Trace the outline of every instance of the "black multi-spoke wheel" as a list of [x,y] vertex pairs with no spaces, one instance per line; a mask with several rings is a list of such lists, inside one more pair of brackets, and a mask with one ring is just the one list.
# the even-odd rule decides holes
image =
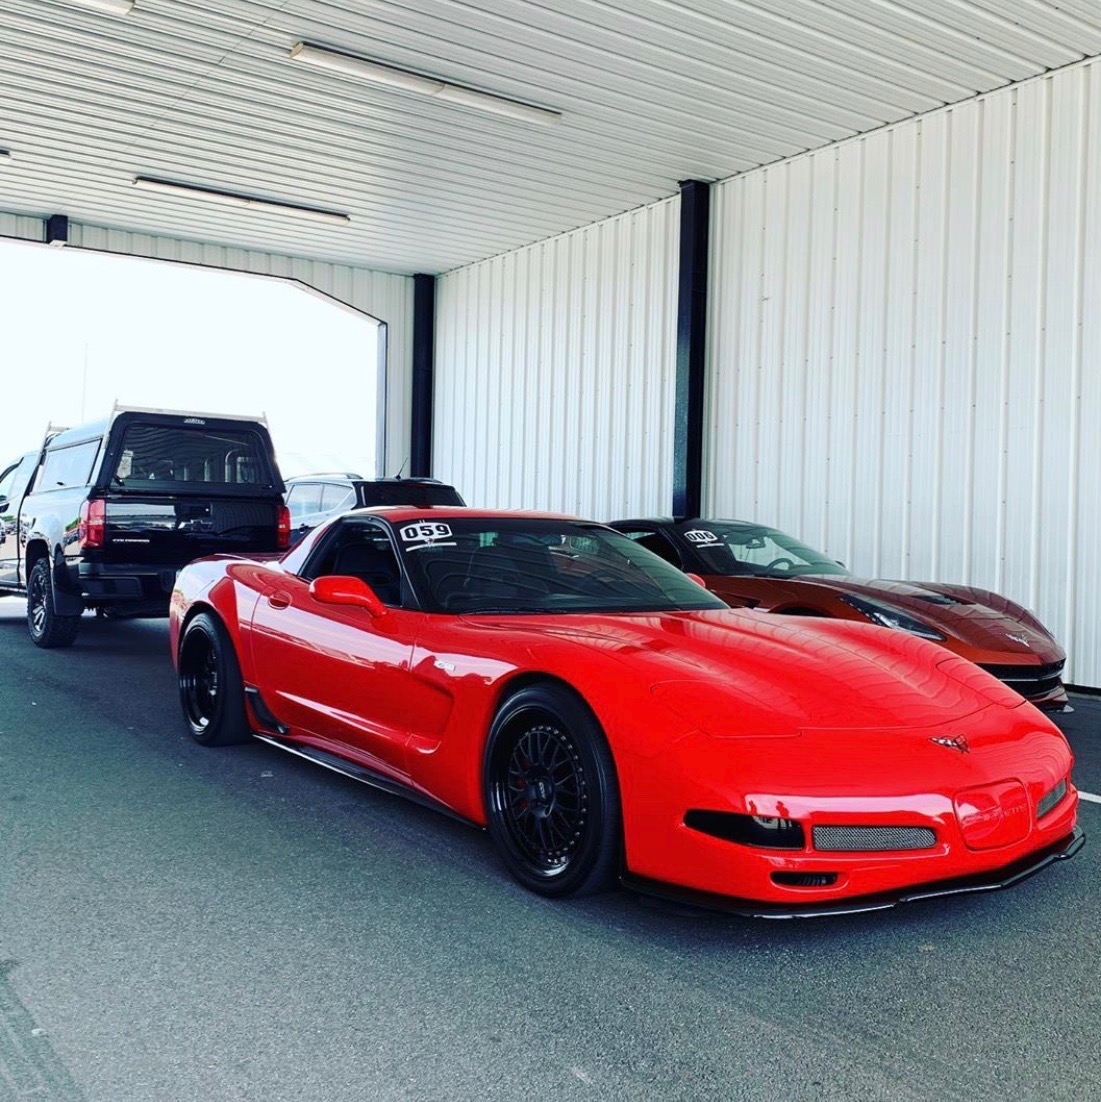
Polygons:
[[608,886],[617,869],[620,853],[620,806],[614,764],[602,732],[590,711],[576,695],[559,686],[541,685],[522,690],[506,700],[496,717],[488,739],[485,769],[485,795],[489,833],[507,867],[524,886],[545,895],[558,896],[596,891]]
[[246,741],[251,735],[245,708],[243,686],[239,667],[232,643],[221,622],[208,613],[199,613],[187,626],[179,647],[178,674],[180,701],[190,733],[201,744],[210,746],[235,744]]
[[34,564],[29,574],[27,586],[27,621],[30,638],[35,645],[45,648],[68,647],[75,641],[80,625],[80,615],[63,616],[57,613],[54,601],[53,584],[48,558],[39,558]]

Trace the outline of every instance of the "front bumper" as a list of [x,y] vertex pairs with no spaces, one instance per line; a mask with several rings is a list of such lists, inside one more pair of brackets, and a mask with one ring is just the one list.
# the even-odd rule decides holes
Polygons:
[[653,897],[680,904],[755,918],[779,919],[825,917],[885,910],[904,904],[941,897],[995,891],[1016,885],[1055,863],[1073,857],[1085,845],[1085,835],[1077,825],[1071,833],[1056,843],[1000,869],[965,877],[918,885],[910,888],[859,897],[806,903],[771,903],[742,899],[680,887],[624,873],[620,879],[624,887]]

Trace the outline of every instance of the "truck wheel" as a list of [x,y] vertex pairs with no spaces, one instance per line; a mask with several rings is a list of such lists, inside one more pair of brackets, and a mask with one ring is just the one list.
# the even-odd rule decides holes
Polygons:
[[66,647],[72,645],[78,633],[80,625],[80,616],[63,616],[56,613],[50,567],[48,558],[39,558],[31,569],[28,581],[27,614],[28,629],[32,642],[39,647],[48,648]]

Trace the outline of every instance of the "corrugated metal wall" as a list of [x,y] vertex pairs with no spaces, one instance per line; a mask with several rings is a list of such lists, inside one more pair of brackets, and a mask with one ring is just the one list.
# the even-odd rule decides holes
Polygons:
[[665,509],[671,494],[672,421],[675,378],[676,267],[679,200],[671,199],[448,274],[438,284],[433,473],[456,484],[471,503],[479,506],[545,508],[599,518]]
[[[410,277],[377,272],[367,269],[269,253],[72,223],[69,230],[70,247],[199,265],[244,273],[273,276],[294,280],[329,297],[386,323],[387,364],[381,384],[385,389],[385,401],[380,401],[380,410],[385,409],[385,470],[392,473],[408,454],[411,396],[413,282]],[[44,240],[44,222],[38,218],[0,213],[0,235],[34,241]]]
[[761,519],[797,533],[865,575],[967,582],[996,589],[1033,607],[1069,648],[1072,681],[1101,686],[1101,503],[1097,442],[1101,437],[1101,64],[1093,62],[728,181],[715,189],[706,496],[713,514]]

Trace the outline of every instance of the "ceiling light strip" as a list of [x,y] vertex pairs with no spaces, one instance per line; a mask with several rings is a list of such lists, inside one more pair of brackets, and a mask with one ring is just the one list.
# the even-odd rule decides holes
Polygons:
[[0,147],[0,162],[6,162],[12,159],[11,151]]
[[344,213],[274,200],[197,185],[186,184],[152,177],[139,176],[134,178],[133,185],[144,190],[156,191],[196,199],[201,199],[230,206],[251,208],[283,214],[288,214],[333,225],[342,225],[351,222],[350,216]]
[[369,82],[418,94],[450,103],[541,125],[554,125],[561,122],[562,113],[557,111],[430,77],[425,75],[298,41],[290,50],[291,59]]
[[67,0],[71,4],[117,15],[127,15],[134,9],[134,0]]

